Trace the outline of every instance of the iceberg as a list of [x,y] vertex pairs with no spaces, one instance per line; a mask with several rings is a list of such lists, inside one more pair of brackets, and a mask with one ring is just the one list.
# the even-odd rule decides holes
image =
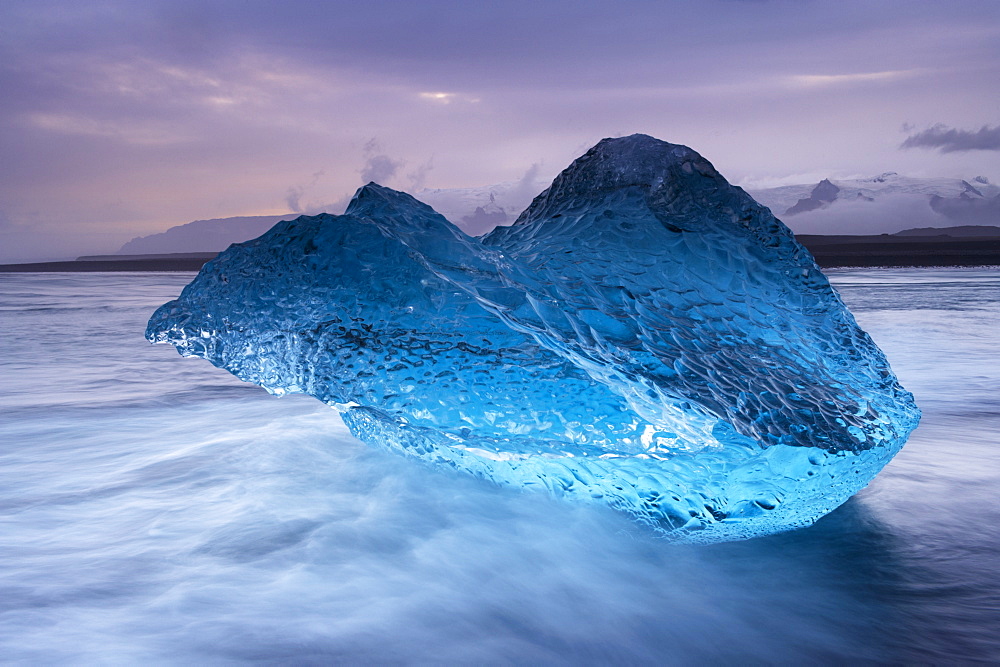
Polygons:
[[338,410],[353,434],[364,442],[516,488],[541,489],[565,498],[606,504],[671,539],[698,542],[740,539],[807,526],[863,488],[900,449],[920,418],[912,396],[899,385],[882,352],[859,327],[810,256],[788,228],[692,149],[641,135],[603,140],[560,174],[511,225],[474,238],[410,195],[370,183],[357,192],[343,216],[324,214],[283,221],[255,240],[232,246],[206,265],[179,297],[155,311],[145,333],[150,342],[174,344],[182,355],[200,357],[275,394],[306,392]]

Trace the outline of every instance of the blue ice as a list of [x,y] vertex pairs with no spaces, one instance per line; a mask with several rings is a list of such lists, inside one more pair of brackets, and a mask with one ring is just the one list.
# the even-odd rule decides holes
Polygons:
[[233,246],[206,265],[181,296],[158,309],[149,322],[147,339],[174,344],[184,356],[199,356],[275,394],[306,392],[337,409],[354,435],[371,444],[513,487],[539,489],[579,501],[605,503],[670,538],[699,542],[739,539],[809,525],[864,487],[901,448],[920,417],[911,395],[900,386],[881,351],[860,328],[810,256],[785,225],[691,149],[642,135],[603,140],[559,175],[513,224],[474,239],[413,197],[372,183],[359,190],[343,216],[321,214],[278,223],[260,238]]

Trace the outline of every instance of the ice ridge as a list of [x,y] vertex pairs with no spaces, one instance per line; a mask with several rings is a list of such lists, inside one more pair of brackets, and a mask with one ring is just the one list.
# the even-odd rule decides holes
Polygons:
[[276,394],[306,392],[336,408],[359,440],[511,486],[546,489],[557,495],[608,504],[671,538],[694,541],[738,539],[808,525],[865,486],[904,443],[920,417],[911,395],[899,386],[883,354],[855,322],[810,256],[783,224],[690,148],[636,135],[602,141],[558,176],[511,225],[474,239],[409,195],[371,183],[360,189],[342,217],[324,214],[279,223],[256,240],[232,246],[205,267],[179,298],[156,310],[146,332],[151,341],[173,343],[182,355],[199,356]]

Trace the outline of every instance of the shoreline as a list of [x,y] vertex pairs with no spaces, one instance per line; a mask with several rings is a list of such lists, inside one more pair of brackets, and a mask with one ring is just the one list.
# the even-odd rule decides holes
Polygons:
[[154,255],[102,256],[81,257],[75,260],[9,264],[0,264],[0,273],[82,272],[197,272],[206,263],[215,257],[218,253],[179,253],[172,255]]
[[[959,237],[937,236],[928,237],[801,235],[796,239],[811,252],[820,268],[905,268],[1000,266],[1000,237]],[[109,255],[85,256],[74,260],[24,263],[0,264],[0,273],[81,272],[196,272],[219,253],[210,252],[145,255]]]

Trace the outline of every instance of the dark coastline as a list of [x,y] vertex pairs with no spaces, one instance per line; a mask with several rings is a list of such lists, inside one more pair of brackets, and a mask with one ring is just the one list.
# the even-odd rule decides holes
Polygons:
[[839,236],[801,235],[796,238],[812,253],[821,268],[906,267],[956,267],[1000,265],[1000,237],[953,237],[947,236],[905,237],[885,235],[875,236]]
[[33,263],[5,264],[0,265],[0,273],[25,272],[184,272],[199,271],[205,263],[215,257],[217,253],[177,253],[179,254],[149,255],[108,256],[81,257],[76,260]]
[[[853,267],[951,267],[1000,265],[1000,237],[953,237],[947,236],[905,237],[885,235],[873,236],[799,235],[798,239],[813,255],[821,268]],[[187,272],[200,270],[217,253],[180,253],[157,255],[108,255],[83,257],[70,261],[10,264],[0,265],[0,273],[27,272]]]

